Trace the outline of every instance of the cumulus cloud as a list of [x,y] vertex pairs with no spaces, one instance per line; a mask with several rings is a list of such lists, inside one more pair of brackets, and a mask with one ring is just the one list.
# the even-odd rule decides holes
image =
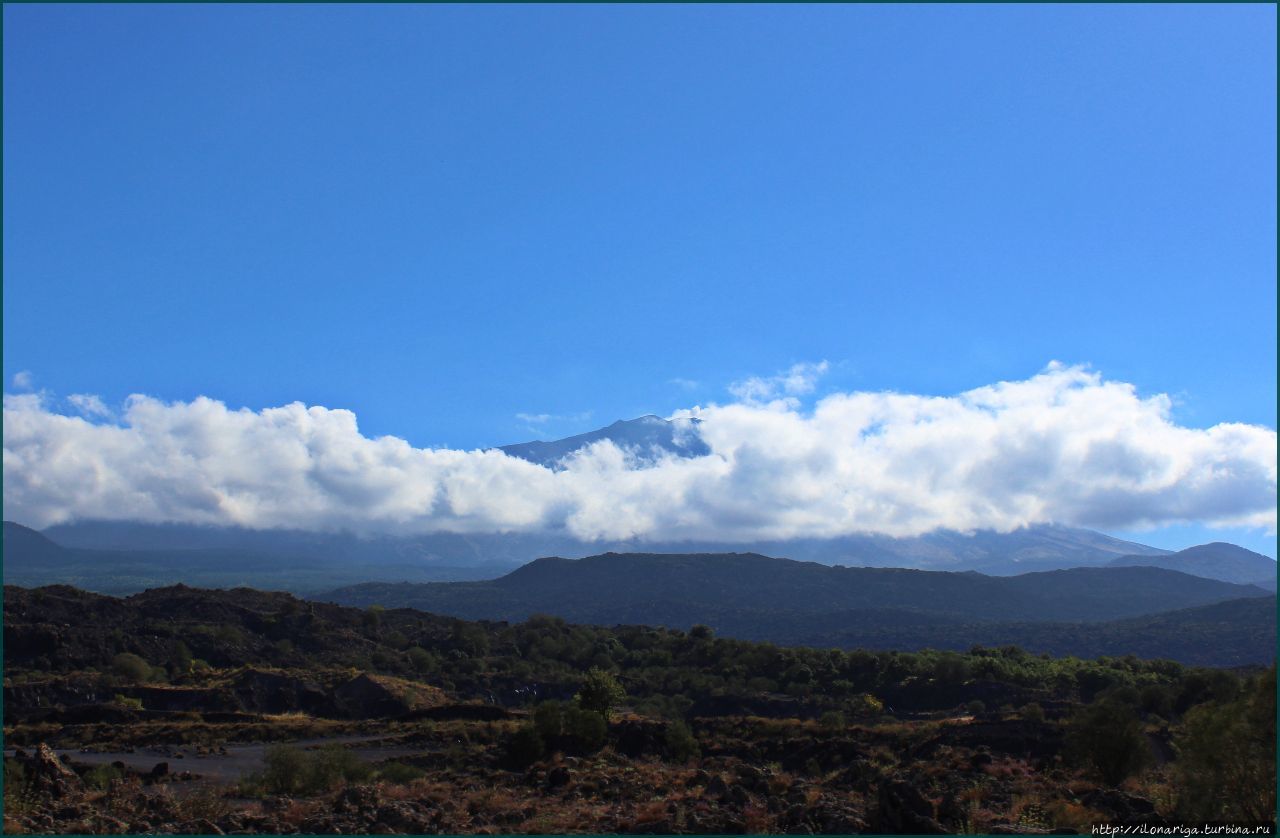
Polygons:
[[1174,423],[1167,396],[1140,397],[1131,384],[1106,380],[1086,368],[1054,364],[1027,380],[1002,382],[948,397],[860,391],[832,394],[803,411],[794,396],[809,391],[825,365],[810,365],[742,387],[736,403],[692,408],[676,416],[695,419],[711,454],[640,461],[606,440],[577,451],[556,471],[492,450],[419,449],[396,437],[364,437],[352,412],[297,403],[258,411],[234,410],[210,398],[170,403],[139,395],[129,398],[118,420],[101,423],[58,413],[38,394],[7,395],[4,404],[4,499],[9,517],[36,526],[87,518],[394,532],[564,532],[581,538],[740,541],[871,533],[906,536],[942,528],[1007,530],[1047,522],[1106,528],[1132,528],[1181,522],[1276,527],[1276,431],[1232,422],[1198,430]]
[[30,371],[24,370],[14,374],[11,381],[13,388],[19,390],[29,390],[33,387],[34,381],[34,376]]

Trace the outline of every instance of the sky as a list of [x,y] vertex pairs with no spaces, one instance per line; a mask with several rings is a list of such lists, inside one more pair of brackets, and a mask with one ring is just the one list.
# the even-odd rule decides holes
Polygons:
[[[1006,526],[1054,515],[1167,548],[1225,539],[1274,556],[1276,384],[1276,11],[1274,6],[312,6],[8,5],[4,7],[4,338],[6,507],[38,516],[124,509],[156,517],[212,515],[262,525],[304,520],[360,498],[392,527],[446,519],[459,527],[594,526],[590,497],[634,504],[632,526],[680,533],[754,517],[769,533],[868,525],[902,533],[932,523]],[[602,451],[564,481],[460,456],[469,449],[579,433],[625,418],[694,413],[719,422],[720,461],[698,472],[629,469]],[[306,509],[280,506],[289,480],[210,470],[209,459],[315,433],[316,422],[347,458]],[[920,404],[875,402],[886,391],[994,419],[987,431],[966,420],[921,450],[917,429],[939,424]],[[910,498],[866,470],[895,474],[924,449],[941,464]],[[650,496],[694,497],[727,489],[735,505],[682,521]],[[509,507],[511,492],[555,497],[508,520],[448,481],[483,487]],[[954,464],[974,450],[1023,494],[996,493]],[[980,395],[1003,381],[1046,401],[1035,416]],[[864,445],[870,415],[904,434],[874,452]],[[1031,449],[1063,439],[1052,462],[1017,461],[1008,448]],[[761,515],[780,479],[792,491],[785,514]],[[306,483],[314,461],[261,457]],[[840,451],[838,476],[813,466],[814,451]],[[376,486],[352,486],[362,468],[390,470]],[[785,435],[759,461],[758,432]],[[400,485],[410,475],[435,487],[420,497]],[[846,500],[830,510],[816,499],[826,487]],[[148,476],[133,470],[143,454],[159,456]],[[1070,452],[1086,436],[1100,448]]]

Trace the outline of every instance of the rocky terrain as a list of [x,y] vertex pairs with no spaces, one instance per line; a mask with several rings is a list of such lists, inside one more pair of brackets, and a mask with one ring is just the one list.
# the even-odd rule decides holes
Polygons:
[[[1192,818],[1237,823],[1274,820],[1274,669],[1209,670],[1129,657],[1086,660],[1029,655],[1013,647],[908,654],[791,648],[718,638],[711,630],[576,626],[542,615],[517,624],[468,622],[411,610],[355,609],[247,590],[207,591],[178,587],[117,599],[65,588],[5,589],[5,831],[9,833],[796,833],[1088,832],[1096,824],[1181,824]],[[1226,749],[1238,763],[1223,771],[1217,756]]]

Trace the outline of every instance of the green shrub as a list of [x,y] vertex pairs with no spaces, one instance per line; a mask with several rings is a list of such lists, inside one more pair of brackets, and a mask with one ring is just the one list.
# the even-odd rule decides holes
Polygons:
[[169,645],[168,654],[168,665],[172,674],[176,676],[185,674],[190,671],[193,656],[188,646],[180,639],[173,639]]
[[1022,708],[1021,715],[1024,720],[1035,723],[1042,723],[1045,719],[1044,711],[1040,704],[1036,703],[1029,703]]
[[1144,767],[1151,758],[1150,749],[1135,708],[1120,700],[1100,700],[1079,711],[1070,722],[1066,741],[1067,753],[1075,762],[1093,770],[1104,783],[1114,787]]
[[6,813],[21,814],[37,810],[48,802],[41,799],[25,770],[24,765],[15,759],[7,758],[4,761],[3,784],[3,808]]
[[331,744],[310,752],[312,787],[320,791],[324,791],[341,782],[359,782],[369,779],[373,772],[373,768],[359,758],[355,753],[337,744]]
[[701,755],[700,746],[687,724],[679,719],[668,724],[665,733],[665,747],[667,755],[672,759],[678,762],[685,762]]
[[562,717],[563,733],[571,749],[589,753],[599,750],[604,744],[607,733],[607,727],[604,716],[595,711],[570,706],[565,709]]
[[426,674],[437,671],[440,666],[440,657],[418,646],[413,646],[406,651],[410,664],[417,673]]
[[1174,743],[1178,755],[1174,773],[1177,812],[1189,821],[1273,821],[1276,810],[1276,672],[1274,667],[1258,680],[1244,697],[1235,701],[1202,703],[1189,711]]
[[114,766],[107,764],[95,766],[83,776],[84,783],[94,789],[105,790],[113,779],[120,779],[123,775],[121,771]]
[[969,702],[965,705],[965,709],[968,714],[974,716],[983,714],[986,710],[986,706],[983,701],[975,699]]
[[[341,781],[358,782],[371,776],[372,768],[351,751],[335,744],[325,746],[314,751],[304,751],[292,745],[273,745],[268,748],[264,757],[265,767],[261,775],[261,786],[267,793],[287,795],[310,795],[325,792]],[[252,785],[255,778],[251,776],[245,779]]]
[[132,653],[121,653],[114,656],[112,660],[112,670],[119,676],[135,683],[146,682],[152,674],[152,667],[141,657]]
[[127,697],[121,694],[116,694],[113,699],[113,703],[126,708],[136,710],[143,710],[143,703],[141,699],[136,697]]
[[829,731],[837,731],[846,728],[846,719],[843,713],[837,710],[824,712],[818,721],[822,728]]
[[545,740],[557,738],[564,733],[563,718],[565,707],[561,702],[552,700],[543,702],[535,707],[532,716],[532,723],[539,735]]
[[883,702],[873,695],[867,693],[863,693],[854,697],[850,702],[850,709],[855,715],[862,716],[873,716],[878,715],[883,712],[884,707]]

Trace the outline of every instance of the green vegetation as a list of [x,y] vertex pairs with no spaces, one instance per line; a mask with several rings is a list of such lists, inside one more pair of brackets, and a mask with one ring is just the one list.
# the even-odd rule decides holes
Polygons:
[[1143,732],[1143,726],[1133,706],[1120,696],[1110,696],[1081,709],[1071,721],[1068,736],[1068,752],[1081,764],[1093,770],[1105,784],[1116,786],[1148,764],[1151,758],[1150,748]]
[[[408,610],[364,611],[257,592],[153,591],[122,603],[63,588],[39,593],[6,590],[7,740],[20,747],[146,747],[158,743],[191,747],[374,734],[407,755],[375,767],[343,747],[270,746],[262,770],[241,782],[241,796],[285,795],[293,801],[264,816],[282,831],[321,831],[336,824],[332,802],[381,797],[391,818],[405,805],[419,817],[396,827],[410,832],[489,828],[501,832],[573,830],[593,825],[604,831],[912,831],[886,815],[906,807],[950,830],[1082,828],[1119,817],[1265,821],[1274,809],[1275,672],[1210,670],[1136,657],[1052,658],[1009,646],[914,652],[789,648],[718,637],[709,630],[581,626],[543,615],[518,624],[472,623]],[[31,780],[6,763],[5,811],[20,811]],[[86,798],[112,777],[78,764]],[[343,804],[344,830],[378,824]],[[52,775],[47,758],[34,786],[48,803]],[[60,625],[56,658],[44,641],[50,623]],[[675,813],[653,801],[658,788],[678,805]],[[574,807],[579,821],[555,816],[553,805]],[[227,832],[247,828],[234,820],[215,822]]]
[[1218,821],[1264,821],[1274,818],[1276,807],[1276,670],[1272,668],[1249,687],[1240,698],[1233,701],[1211,701],[1191,708],[1187,713],[1181,733],[1175,743],[1178,753],[1177,769],[1178,813],[1189,820]]
[[151,666],[138,655],[126,652],[115,655],[111,661],[111,667],[118,676],[132,682],[139,683],[149,680],[152,672]]
[[369,778],[374,770],[354,754],[339,745],[328,745],[312,750],[304,750],[291,745],[274,745],[267,749],[264,759],[265,766],[262,772],[249,775],[241,783],[242,792],[249,794],[311,795],[327,791],[340,782],[358,782]]
[[123,777],[122,771],[111,765],[97,765],[84,775],[84,781],[89,787],[105,791],[109,786],[111,781]]
[[613,675],[598,667],[592,667],[586,674],[582,687],[575,698],[583,709],[597,712],[607,721],[612,708],[625,698],[625,691]]
[[669,757],[678,762],[685,762],[701,755],[701,748],[688,725],[682,721],[677,720],[668,724],[664,737],[666,752]]

